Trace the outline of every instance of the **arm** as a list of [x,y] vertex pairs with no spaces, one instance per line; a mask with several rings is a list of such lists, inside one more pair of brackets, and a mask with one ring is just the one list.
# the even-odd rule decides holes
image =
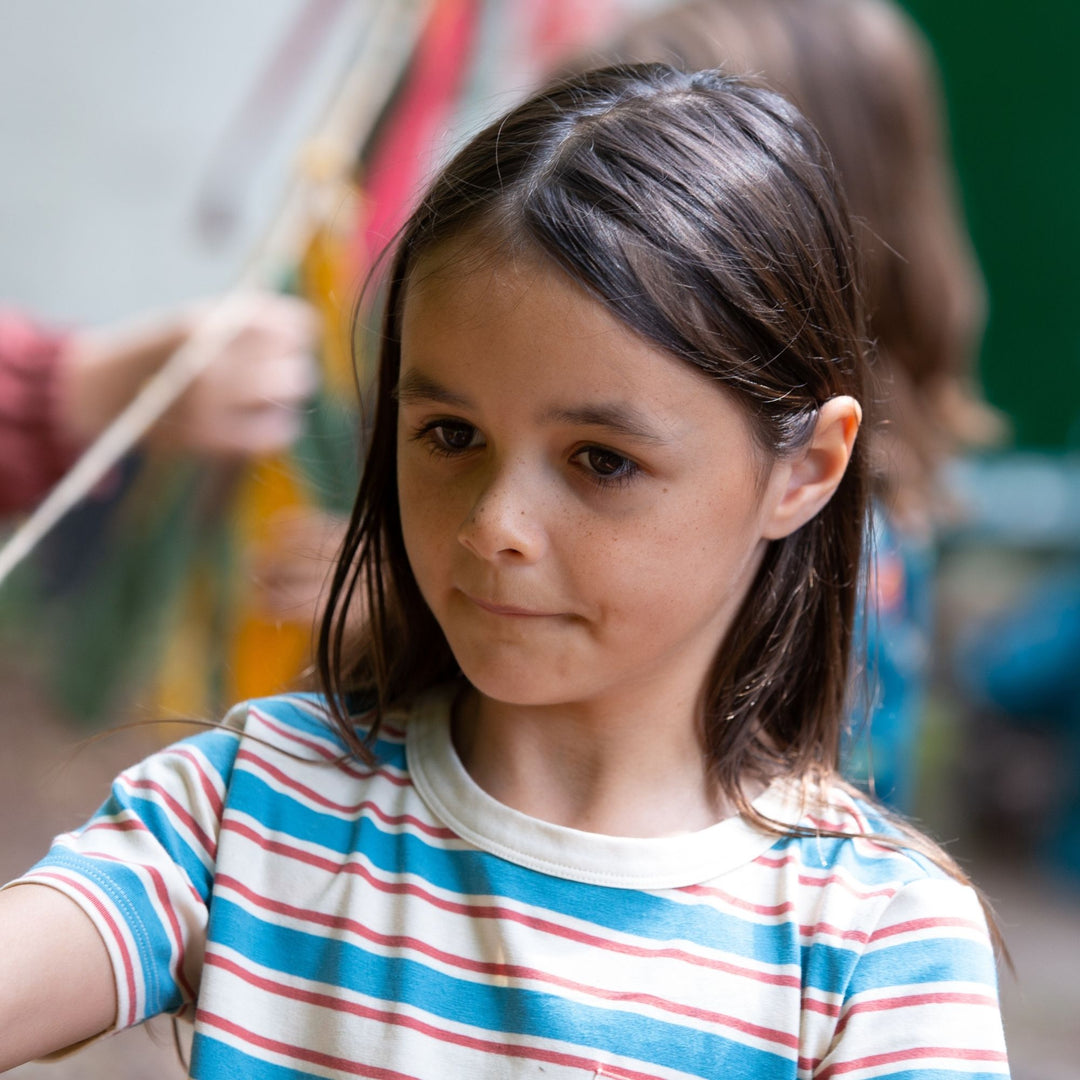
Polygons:
[[65,345],[65,335],[44,330],[16,312],[0,308],[0,515],[27,509],[41,498],[69,466],[75,449],[65,443],[55,418],[55,387]]
[[198,993],[220,823],[239,740],[237,730],[222,727],[159,751],[117,777],[109,797],[84,827],[57,837],[47,855],[0,894],[0,1068],[74,1044],[108,1029],[130,1027],[163,1012],[175,1012],[194,1003]]
[[0,892],[0,1072],[99,1034],[114,1024],[116,1013],[116,996],[112,966],[105,946],[94,925],[81,909],[60,892],[46,886],[29,884]]
[[[196,306],[96,329],[84,328],[61,334],[42,329],[15,312],[0,310],[0,515],[31,508],[65,472],[84,447],[94,440],[181,345],[201,332],[207,307]],[[153,449],[232,457],[260,455],[285,450],[300,434],[304,404],[316,388],[315,343],[317,318],[308,303],[264,291],[231,298],[233,325],[206,367],[150,432],[146,441]]]

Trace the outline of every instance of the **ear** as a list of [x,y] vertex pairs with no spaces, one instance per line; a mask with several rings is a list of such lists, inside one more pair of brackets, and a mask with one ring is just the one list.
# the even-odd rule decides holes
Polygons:
[[778,487],[775,503],[764,524],[763,536],[768,539],[778,539],[788,535],[813,518],[829,501],[842,479],[848,464],[862,417],[861,406],[851,396],[838,396],[830,399],[821,406],[810,441],[793,457],[783,462],[774,474],[773,481]]

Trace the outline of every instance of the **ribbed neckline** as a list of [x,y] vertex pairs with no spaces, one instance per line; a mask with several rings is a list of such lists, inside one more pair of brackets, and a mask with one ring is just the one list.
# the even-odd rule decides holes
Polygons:
[[[407,722],[406,748],[410,773],[418,793],[435,815],[462,838],[485,851],[530,869],[568,880],[628,889],[664,889],[688,887],[714,879],[762,854],[776,842],[776,836],[754,826],[738,815],[697,832],[665,838],[630,838],[591,833],[535,819],[497,801],[480,788],[467,773],[452,744],[450,724],[451,705],[457,688],[450,686],[431,691],[416,702]],[[753,802],[754,808],[773,821],[794,822],[799,818],[799,796],[791,781],[775,782]]]

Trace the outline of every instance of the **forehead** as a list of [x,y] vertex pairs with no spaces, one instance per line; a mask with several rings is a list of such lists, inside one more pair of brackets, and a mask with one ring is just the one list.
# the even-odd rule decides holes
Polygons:
[[531,255],[507,257],[468,253],[461,261],[437,252],[434,258],[419,260],[408,282],[402,315],[400,401],[474,409],[485,423],[593,424],[651,442],[689,439],[702,451],[731,445],[730,440],[753,442],[750,424],[737,400],[719,382],[636,333],[550,261]]
[[498,248],[459,245],[439,249],[419,259],[409,275],[402,311],[402,365],[461,369],[463,374],[485,367],[491,376],[516,367],[514,361],[531,356],[535,368],[579,375],[581,380],[599,379],[608,386],[644,381],[659,384],[673,378],[700,390],[710,383],[702,374],[637,334],[597,299],[545,256],[529,251],[508,252]]

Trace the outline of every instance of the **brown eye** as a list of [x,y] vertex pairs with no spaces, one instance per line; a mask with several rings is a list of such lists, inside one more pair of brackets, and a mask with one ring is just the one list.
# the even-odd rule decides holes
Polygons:
[[482,435],[474,425],[458,420],[436,420],[425,424],[416,429],[410,437],[412,441],[423,447],[434,456],[451,457],[466,453],[484,444]]
[[619,453],[600,446],[587,446],[573,455],[578,466],[595,485],[601,488],[622,486],[635,480],[641,472],[640,467],[632,460]]
[[472,446],[476,435],[476,429],[471,425],[463,423],[453,423],[443,422],[430,428],[431,433],[445,449],[453,451],[460,451],[468,449]]
[[588,467],[598,476],[605,477],[611,477],[619,475],[633,464],[628,459],[611,451],[596,447],[591,447],[584,451],[584,457]]

